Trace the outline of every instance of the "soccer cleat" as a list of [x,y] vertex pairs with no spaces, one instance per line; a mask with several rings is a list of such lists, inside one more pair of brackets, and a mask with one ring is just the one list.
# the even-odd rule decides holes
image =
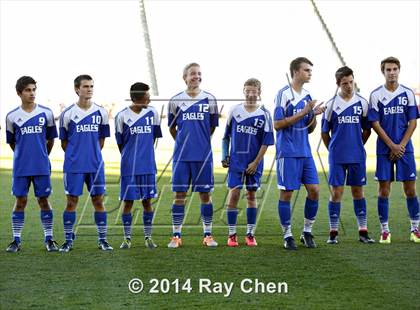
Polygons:
[[204,237],[203,241],[203,245],[207,246],[208,247],[217,247],[218,244],[217,243],[214,239],[212,235],[208,235]]
[[366,244],[375,243],[375,240],[369,237],[368,234],[367,230],[362,230],[360,231],[359,232],[359,241]]
[[150,249],[152,250],[156,248],[157,248],[157,246],[153,241],[151,237],[147,237],[146,239],[145,237],[145,246]]
[[245,238],[246,245],[250,247],[254,247],[257,246],[257,242],[256,241],[255,236],[251,235],[253,234],[248,234]]
[[338,231],[334,230],[330,231],[329,235],[329,239],[327,240],[327,244],[337,244],[338,242]]
[[237,247],[239,245],[237,239],[237,235],[235,234],[231,235],[228,236],[227,246],[232,247]]
[[294,238],[290,236],[285,239],[284,240],[284,248],[287,250],[296,250],[298,249],[295,243]]
[[6,249],[6,251],[11,253],[15,253],[21,250],[20,242],[19,244],[15,239],[14,241],[10,243]]
[[380,238],[379,243],[384,244],[390,244],[391,242],[391,233],[387,231],[383,231],[380,236]]
[[124,239],[124,240],[120,246],[120,249],[127,249],[131,248],[131,239],[129,238],[128,238]]
[[314,239],[314,237],[311,233],[307,232],[303,232],[300,238],[300,240],[305,247],[308,248],[316,248],[316,245],[313,239]]
[[177,248],[181,247],[182,243],[182,241],[180,237],[178,236],[173,236],[171,239],[170,243],[168,244],[168,248]]
[[59,252],[63,253],[67,253],[72,250],[72,242],[67,241],[59,248]]
[[57,252],[59,249],[57,242],[51,239],[49,240],[45,243],[46,250],[49,252]]
[[106,240],[99,240],[98,244],[98,248],[102,250],[103,251],[112,251],[113,249],[110,245]]
[[420,243],[420,231],[417,229],[415,229],[415,230],[411,232],[410,237],[410,241],[414,242],[415,243]]

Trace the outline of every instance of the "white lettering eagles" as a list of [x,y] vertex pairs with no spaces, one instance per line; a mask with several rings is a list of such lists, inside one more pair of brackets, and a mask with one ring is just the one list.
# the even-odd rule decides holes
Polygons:
[[241,125],[237,125],[236,130],[239,133],[244,133],[253,135],[257,135],[258,131],[258,129],[254,127],[250,126]]
[[79,132],[98,132],[98,124],[80,124],[76,126],[76,131]]
[[29,134],[33,134],[42,133],[42,126],[28,126],[20,128],[21,132],[21,135]]
[[191,112],[189,113],[184,113],[183,116],[183,120],[204,120],[204,113],[200,112]]
[[339,124],[354,123],[359,123],[359,116],[338,116],[338,122]]
[[151,126],[135,126],[130,128],[130,134],[133,135],[138,134],[151,133],[152,131],[152,130]]
[[384,115],[393,114],[399,114],[404,113],[404,107],[402,106],[395,106],[391,107],[384,107]]

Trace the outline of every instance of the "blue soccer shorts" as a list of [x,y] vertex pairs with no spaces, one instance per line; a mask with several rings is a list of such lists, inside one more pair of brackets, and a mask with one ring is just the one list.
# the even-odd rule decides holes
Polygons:
[[64,178],[64,187],[66,195],[77,196],[81,196],[83,193],[83,185],[86,184],[87,189],[91,196],[96,196],[104,194],[106,189],[105,180],[104,170],[100,169],[95,173],[64,173],[63,180]]
[[416,180],[417,173],[416,172],[416,165],[414,155],[414,153],[405,153],[401,158],[394,162],[389,159],[389,155],[377,155],[377,163],[376,168],[375,179],[379,181],[395,181],[395,169],[396,171],[396,181],[411,181]]
[[337,187],[346,185],[351,186],[361,186],[366,185],[366,166],[365,162],[360,163],[342,164],[329,164],[329,185]]
[[244,172],[228,171],[227,184],[228,188],[232,189],[235,188],[242,189],[243,187],[244,182],[246,186],[246,190],[251,191],[257,191],[260,187],[260,182],[262,174],[257,172],[253,175],[247,174]]
[[155,174],[147,174],[143,175],[122,176],[120,182],[120,200],[143,200],[157,197],[156,177]]
[[12,182],[12,194],[17,197],[26,197],[28,194],[31,182],[33,183],[34,189],[34,193],[35,197],[40,198],[45,197],[49,197],[52,191],[51,184],[50,175],[41,175],[39,176],[31,176],[13,177]]
[[213,161],[197,162],[185,162],[179,161],[177,162],[173,162],[172,181],[172,192],[187,192],[189,188],[190,184],[192,184],[192,192],[212,192],[214,187],[213,168]]
[[312,157],[301,157],[297,158],[289,157],[285,157],[277,159],[277,178],[278,188],[282,190],[296,190],[300,189],[301,184],[319,184],[318,174],[316,168],[315,163]]

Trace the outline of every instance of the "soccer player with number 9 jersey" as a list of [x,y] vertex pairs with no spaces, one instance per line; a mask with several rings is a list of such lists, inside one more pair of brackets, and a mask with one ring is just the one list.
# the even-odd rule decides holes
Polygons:
[[12,219],[13,241],[7,246],[6,252],[18,252],[21,248],[21,234],[24,224],[24,213],[27,202],[27,196],[31,182],[34,187],[34,192],[41,210],[41,221],[44,231],[46,249],[50,252],[54,251],[58,251],[58,245],[53,239],[53,213],[48,198],[52,190],[50,179],[51,168],[48,156],[54,144],[54,140],[57,136],[57,131],[52,111],[48,108],[35,103],[36,86],[36,82],[32,77],[26,76],[19,78],[16,84],[16,91],[21,100],[21,106],[8,113],[6,117],[6,128],[7,142],[14,152],[13,161],[13,176],[12,193],[16,198],[14,209],[12,215]]

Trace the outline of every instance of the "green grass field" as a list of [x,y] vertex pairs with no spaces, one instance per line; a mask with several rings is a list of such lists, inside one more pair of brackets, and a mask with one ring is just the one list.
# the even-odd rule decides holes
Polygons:
[[[320,175],[321,185],[320,207],[314,230],[318,248],[309,250],[300,246],[298,251],[291,253],[282,249],[282,240],[277,211],[277,193],[275,176],[265,176],[263,189],[259,192],[260,210],[256,234],[259,245],[255,248],[247,248],[243,244],[245,213],[241,212],[238,217],[241,246],[237,248],[225,247],[227,230],[224,203],[227,192],[223,184],[225,175],[216,175],[214,233],[219,245],[215,250],[201,246],[202,231],[199,217],[198,196],[191,197],[183,233],[184,246],[176,250],[166,248],[171,230],[170,206],[171,198],[168,175],[159,180],[161,195],[155,202],[154,239],[160,247],[153,251],[144,248],[140,215],[135,225],[133,238],[134,246],[129,250],[117,249],[123,239],[118,210],[118,176],[108,176],[107,208],[109,212],[109,240],[115,250],[109,254],[96,249],[96,230],[93,224],[93,210],[86,195],[81,197],[78,212],[77,238],[73,251],[67,254],[47,253],[43,246],[43,237],[37,204],[31,192],[22,239],[22,252],[15,254],[6,253],[4,249],[11,240],[11,212],[14,198],[10,195],[11,171],[2,169],[0,173],[1,183],[0,192],[2,212],[0,212],[0,309],[161,309],[194,308],[213,309],[217,308],[238,309],[420,309],[418,293],[420,246],[409,242],[409,224],[405,202],[400,184],[395,184],[391,198],[390,221],[393,241],[391,245],[364,245],[357,242],[357,230],[350,193],[346,191],[341,217],[340,244],[331,246],[325,243],[328,233],[327,202],[329,195],[323,175]],[[62,213],[65,203],[61,173],[53,173],[54,192],[50,200],[55,211],[55,238],[60,244],[63,240]],[[240,288],[241,281],[247,278],[264,282],[287,283],[287,294],[283,285],[280,293],[243,293]],[[371,235],[378,239],[379,227],[376,211],[376,185],[370,172],[366,195],[368,206],[368,219]],[[192,291],[175,293],[176,286],[171,284],[169,293],[149,293],[151,279],[179,279],[181,285],[190,278]],[[224,297],[223,293],[199,292],[199,278],[207,278],[214,282],[233,282],[234,286],[230,297]],[[294,235],[298,237],[303,224],[303,203],[305,195],[302,190],[293,213]],[[141,278],[144,283],[144,291],[138,294],[129,293],[128,284],[131,278]],[[242,211],[246,207],[242,200],[240,207]],[[142,209],[136,204],[136,215]],[[162,289],[167,289],[163,280]]]

